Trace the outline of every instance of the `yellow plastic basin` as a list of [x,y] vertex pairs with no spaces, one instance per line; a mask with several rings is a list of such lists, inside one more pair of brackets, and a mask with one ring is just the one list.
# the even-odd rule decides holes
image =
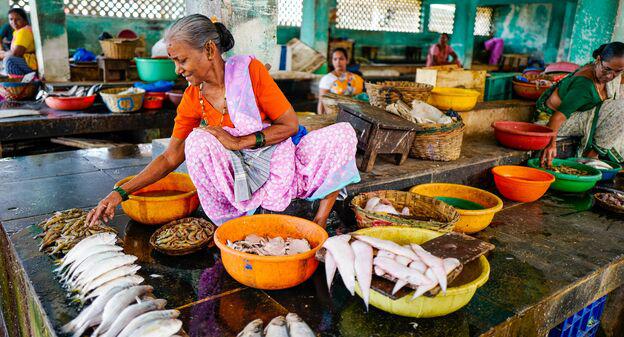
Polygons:
[[455,88],[435,87],[432,91],[428,103],[442,110],[468,111],[472,110],[476,104],[480,93],[474,90]]
[[484,229],[490,224],[495,214],[503,208],[503,201],[497,196],[489,192],[476,188],[464,185],[443,183],[432,183],[414,186],[410,192],[432,197],[447,197],[463,199],[483,206],[484,209],[475,210],[461,209],[456,207],[457,212],[461,215],[454,228],[455,231],[465,233],[475,233]]
[[[394,300],[371,289],[370,294],[370,305],[389,313],[407,317],[424,318],[444,316],[456,311],[469,303],[478,288],[488,280],[490,271],[490,265],[485,257],[481,255],[479,259],[466,265],[459,277],[450,284],[445,295],[441,293],[433,297],[422,296],[410,302],[411,294],[398,299]],[[443,234],[438,232],[419,228],[394,226],[392,227],[375,227],[358,230],[355,233],[393,241],[401,245],[412,243],[421,244]],[[356,283],[356,293],[361,297],[361,291]]]
[[[199,204],[199,200],[196,189],[191,180],[188,174],[173,172],[164,178],[134,193],[135,194],[158,191],[179,191],[184,193],[168,196],[145,196],[129,195],[129,200],[122,202],[121,206],[126,215],[132,219],[142,224],[153,225],[163,224],[168,222],[186,217],[196,210]],[[129,176],[117,182],[115,186],[121,186],[135,176]]]

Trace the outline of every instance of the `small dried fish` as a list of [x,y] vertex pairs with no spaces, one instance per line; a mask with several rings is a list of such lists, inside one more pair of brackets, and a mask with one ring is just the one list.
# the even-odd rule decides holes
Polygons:
[[209,228],[201,223],[201,219],[188,218],[183,220],[185,220],[165,228],[158,233],[155,239],[155,243],[157,247],[167,250],[178,250],[190,248],[208,241],[213,233],[212,232],[212,228]]

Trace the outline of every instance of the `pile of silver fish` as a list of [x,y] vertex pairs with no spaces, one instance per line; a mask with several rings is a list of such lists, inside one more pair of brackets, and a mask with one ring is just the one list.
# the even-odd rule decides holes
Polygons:
[[326,250],[325,261],[325,266],[328,288],[330,288],[337,269],[346,287],[353,296],[354,292],[356,276],[367,310],[369,301],[370,287],[373,272],[378,276],[390,275],[396,282],[392,294],[394,294],[408,284],[416,289],[412,296],[412,300],[422,295],[439,285],[443,293],[446,293],[447,283],[447,275],[460,265],[460,261],[454,258],[442,259],[431,254],[420,246],[414,243],[402,246],[394,242],[363,235],[344,235],[333,236],[326,240],[323,246]]
[[227,245],[232,249],[247,253],[264,256],[276,256],[293,255],[305,252],[311,250],[309,242],[305,239],[297,239],[289,237],[285,240],[281,237],[270,238],[252,234],[246,236],[244,240],[234,241],[236,242],[227,241]]
[[576,161],[582,164],[601,170],[610,170],[614,168],[610,165],[600,160],[591,158],[577,158]]
[[51,217],[39,223],[38,226],[43,229],[43,232],[34,238],[42,237],[42,242],[38,250],[47,252],[49,254],[65,253],[75,246],[74,245],[86,237],[95,234],[105,232],[115,232],[114,228],[104,225],[100,222],[99,224],[92,226],[87,226],[86,221],[87,212],[81,209],[75,208],[56,212]]
[[410,211],[408,207],[404,207],[400,214],[396,209],[392,203],[388,200],[377,197],[371,197],[367,202],[364,209],[367,211],[370,211],[380,213],[386,213],[391,214],[408,216],[410,215]]
[[123,248],[117,245],[117,236],[113,233],[100,233],[88,237],[80,241],[61,259],[57,260],[58,268],[55,269],[65,287],[75,295],[74,300],[83,303],[90,302],[77,317],[62,327],[64,333],[73,333],[74,337],[82,336],[87,329],[94,328],[92,336],[118,337],[153,336],[171,337],[181,329],[182,322],[176,318],[180,315],[177,310],[164,310],[167,300],[154,298],[152,294],[153,288],[148,285],[142,285],[144,279],[135,273],[141,268],[134,263],[138,257],[122,253]]
[[303,321],[296,313],[289,313],[285,316],[278,316],[271,320],[267,326],[263,329],[263,322],[261,319],[257,319],[249,323],[236,337],[315,337],[315,334],[305,321]]
[[90,87],[84,87],[75,85],[66,91],[61,91],[55,92],[53,86],[46,84],[38,93],[35,100],[42,100],[48,97],[79,97],[92,96],[99,92],[102,87],[102,84],[96,84]]

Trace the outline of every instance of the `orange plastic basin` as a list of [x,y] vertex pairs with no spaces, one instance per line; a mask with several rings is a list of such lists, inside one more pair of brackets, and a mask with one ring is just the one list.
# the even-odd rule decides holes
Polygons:
[[551,174],[538,169],[520,166],[507,165],[509,166],[497,166],[492,169],[496,186],[500,193],[506,198],[514,201],[525,202],[531,202],[537,200],[543,196],[550,186],[555,181],[555,177]]
[[[153,225],[163,224],[168,222],[186,217],[196,210],[199,205],[199,200],[196,189],[191,180],[188,174],[173,172],[164,178],[149,186],[135,192],[129,196],[129,200],[122,202],[121,206],[126,215],[132,219],[142,224]],[[157,191],[181,191],[182,193],[170,196],[141,196],[133,194],[140,194]],[[135,176],[129,176],[119,181],[115,186],[121,186]]]
[[[307,280],[314,272],[319,264],[314,255],[328,237],[327,232],[315,223],[308,220],[292,216],[272,214],[261,214],[259,215],[245,216],[225,222],[215,231],[214,240],[221,251],[221,256],[225,269],[234,279],[243,284],[253,288],[273,290],[293,287]],[[244,239],[248,234],[256,234],[262,236],[275,237],[280,236],[285,239],[289,237],[294,238],[306,238],[313,249],[304,253],[287,256],[262,256],[240,252],[228,247],[227,240],[235,241]]]

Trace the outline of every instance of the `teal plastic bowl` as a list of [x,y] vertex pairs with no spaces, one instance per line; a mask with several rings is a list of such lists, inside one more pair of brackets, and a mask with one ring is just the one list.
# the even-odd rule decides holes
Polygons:
[[175,71],[175,65],[173,61],[169,59],[151,58],[135,58],[135,60],[139,77],[142,81],[149,82],[153,82],[161,80],[170,81],[176,80],[178,76]]
[[[601,181],[606,181],[614,179],[618,172],[622,170],[622,166],[616,162],[604,160],[600,160],[614,168],[610,169],[597,169],[602,173],[602,177]],[[589,158],[578,158],[574,157],[576,158],[569,158],[566,160],[570,160],[577,161],[577,159],[591,159]]]
[[566,174],[544,169],[545,168],[540,167],[540,158],[533,158],[528,161],[528,166],[545,171],[554,175],[556,180],[551,184],[550,188],[554,190],[565,192],[580,193],[585,192],[593,188],[602,177],[602,175],[600,171],[594,168],[570,160],[554,159],[553,162],[553,166],[565,165],[591,174],[586,176],[581,176]]

